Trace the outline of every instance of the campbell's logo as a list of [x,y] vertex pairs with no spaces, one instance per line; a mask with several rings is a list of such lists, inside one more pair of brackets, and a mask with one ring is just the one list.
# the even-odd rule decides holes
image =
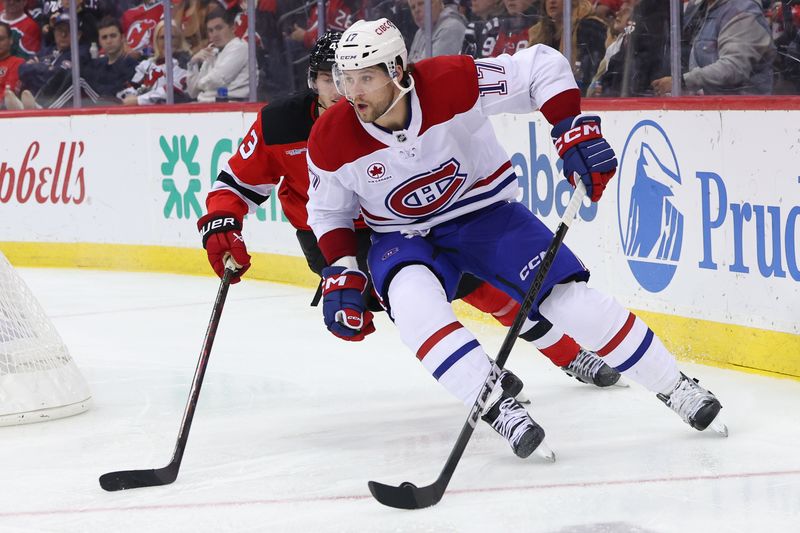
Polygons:
[[32,200],[40,204],[51,203],[66,203],[81,204],[86,199],[84,168],[79,161],[85,149],[83,141],[60,142],[55,160],[47,156],[53,153],[44,150],[38,141],[34,141],[28,147],[20,162],[8,161],[0,161],[0,203],[9,203],[13,201],[23,204]]
[[387,198],[386,203],[387,208],[400,217],[415,218],[430,215],[443,208],[454,198],[466,180],[466,174],[459,174],[460,164],[455,158],[451,159],[432,171],[414,176],[392,191]]
[[655,121],[643,120],[633,128],[623,148],[618,171],[618,217],[621,243],[632,273],[641,286],[648,291],[655,293],[666,288],[675,274],[680,257],[684,231],[684,211],[680,206],[681,177],[677,159],[667,134]]

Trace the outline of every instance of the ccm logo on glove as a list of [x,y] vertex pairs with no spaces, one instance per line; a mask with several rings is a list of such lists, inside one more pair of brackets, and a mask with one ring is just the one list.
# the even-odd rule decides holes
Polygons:
[[326,327],[336,336],[347,341],[360,341],[376,330],[372,322],[373,314],[364,306],[363,296],[368,280],[366,275],[360,271],[339,266],[333,266],[323,269],[323,314]]
[[563,171],[565,176],[574,187],[576,174],[583,183],[591,200],[596,202],[600,199],[607,184],[616,172],[617,162],[614,151],[602,136],[599,116],[583,114],[566,118],[554,126],[551,132],[551,136],[558,152],[563,161]]
[[602,137],[600,123],[585,123],[567,131],[555,140],[555,146],[560,155],[580,142]]

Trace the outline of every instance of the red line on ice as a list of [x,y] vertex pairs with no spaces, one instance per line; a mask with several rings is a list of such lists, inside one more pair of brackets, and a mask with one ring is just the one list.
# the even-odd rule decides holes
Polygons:
[[[0,518],[110,512],[129,511],[146,511],[170,509],[192,509],[197,508],[256,505],[310,503],[318,502],[355,501],[372,499],[369,494],[362,495],[350,495],[249,500],[142,505],[136,506],[122,506],[74,509],[60,509],[5,512],[0,512]],[[800,470],[757,472],[652,478],[543,484],[498,487],[454,489],[448,491],[447,495],[534,490],[581,488],[659,483],[706,481],[777,476],[800,475]]]

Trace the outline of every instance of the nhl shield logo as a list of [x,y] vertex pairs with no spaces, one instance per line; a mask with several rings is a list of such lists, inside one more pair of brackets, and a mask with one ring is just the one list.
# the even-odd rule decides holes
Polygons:
[[434,170],[414,176],[392,191],[388,196],[386,202],[387,208],[398,216],[406,218],[417,218],[431,215],[448,205],[465,183],[467,175],[459,173],[460,163],[453,157]]

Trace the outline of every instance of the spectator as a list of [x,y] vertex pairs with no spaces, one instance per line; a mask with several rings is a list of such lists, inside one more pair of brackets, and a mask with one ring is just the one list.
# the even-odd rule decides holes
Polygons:
[[[24,96],[26,91],[31,95],[36,94],[38,100],[40,92],[45,100],[60,94],[72,84],[71,71],[72,66],[71,60],[69,16],[62,14],[53,19],[53,30],[55,45],[41,50],[37,56],[20,66],[19,71]],[[79,46],[79,59],[82,67],[90,61],[88,47]]]
[[496,36],[487,31],[499,27],[499,19],[507,15],[502,0],[471,0],[470,13],[466,30],[464,42],[462,48],[462,53],[477,58],[490,56],[496,42]]
[[11,26],[5,22],[0,22],[0,103],[5,102],[6,109],[23,109],[22,104],[16,96],[19,91],[20,87],[18,72],[19,66],[24,63],[24,59],[11,55],[13,39]]
[[485,31],[487,38],[484,47],[489,50],[487,55],[493,57],[506,53],[512,55],[519,50],[528,47],[529,32],[530,28],[541,19],[541,0],[502,0],[508,16],[498,18],[488,23]]
[[[594,15],[607,23],[608,27],[612,25],[616,17],[624,2],[624,0],[596,0],[594,7]],[[669,2],[663,2],[667,4]]]
[[771,19],[777,52],[776,60],[774,65],[776,77],[773,94],[800,94],[800,30],[800,2],[796,0],[782,0],[782,2],[776,2],[771,9]]
[[[460,54],[466,31],[466,20],[460,13],[457,7],[453,4],[443,5],[442,0],[431,0],[431,15],[432,27],[431,31],[432,51],[433,56]],[[418,28],[408,52],[408,59],[409,63],[421,60],[427,57],[428,40],[424,30],[424,21],[425,15],[424,0],[408,0],[414,21]]]
[[625,0],[616,15],[609,32],[611,40],[608,45],[605,56],[601,63],[586,96],[626,97],[631,96],[653,96],[652,81],[670,74],[670,21],[669,4],[661,0]]
[[[129,87],[118,94],[124,105],[148,105],[165,103],[167,93],[165,60],[165,23],[162,19],[156,26],[154,30],[154,56],[143,60],[137,65]],[[187,84],[187,73],[186,68],[189,58],[188,47],[177,24],[172,21],[173,77],[174,101],[178,103],[190,101],[186,92]]]
[[176,20],[181,20],[182,31],[185,39],[190,48],[192,54],[196,53],[207,46],[208,40],[204,21],[209,10],[210,4],[210,0],[184,0],[176,15]]
[[98,25],[99,43],[101,48],[102,56],[91,61],[86,67],[84,77],[100,99],[109,102],[116,102],[116,94],[124,89],[133,76],[137,65],[136,60],[127,53],[125,39],[122,33],[121,25],[119,21],[109,16],[102,19]]
[[122,30],[125,34],[127,47],[136,57],[148,57],[152,55],[153,43],[153,30],[163,17],[164,10],[161,0],[145,0],[140,4],[132,7],[124,12],[121,19]]
[[19,52],[14,54],[27,59],[36,55],[41,50],[41,29],[34,19],[25,12],[25,0],[5,0],[5,8],[2,14],[0,14],[0,22],[4,22],[10,25],[12,29],[14,42],[14,48],[18,48]]
[[[605,53],[605,43],[607,32],[606,24],[594,15],[592,5],[588,0],[572,0],[572,17],[571,56],[569,59],[579,88],[584,95],[589,86]],[[563,0],[545,0],[542,9],[542,18],[529,31],[529,45],[544,44],[563,52],[565,39],[563,32]]]
[[[95,7],[91,9],[86,7],[86,2],[83,0],[76,0],[76,9],[78,24],[80,28],[80,37],[79,44],[89,46],[93,43],[97,43],[98,39],[96,14],[99,10]],[[61,15],[69,17],[69,0],[60,0],[60,6],[50,13],[49,24],[43,27],[43,31],[46,36],[54,26],[54,20]],[[45,39],[46,44],[52,44],[50,40]],[[89,2],[95,4],[97,2]]]
[[382,18],[386,18],[395,24],[400,31],[406,44],[406,48],[409,49],[418,28],[414,21],[411,10],[406,0],[373,0],[373,5],[368,10],[370,20],[376,20]]
[[227,98],[235,100],[245,100],[249,94],[248,48],[246,43],[234,35],[234,17],[228,12],[217,9],[208,14],[206,20],[206,28],[210,44],[191,58],[187,80],[189,95],[201,102],[215,102],[218,88],[227,88]]
[[[356,20],[365,19],[364,4],[363,0],[326,0],[326,30],[332,30],[342,32],[349,28]],[[309,17],[309,24],[307,28],[303,28],[295,23],[293,30],[288,34],[291,40],[303,44],[305,49],[311,49],[318,39],[318,15],[315,3]]]
[[[773,86],[773,63],[776,51],[768,23],[758,3],[754,0],[690,0],[684,14],[682,42],[689,49],[688,60],[684,59],[681,85],[691,92],[708,95],[721,94],[771,94]],[[652,86],[657,95],[670,94],[672,87],[672,77],[666,76],[653,81]]]

